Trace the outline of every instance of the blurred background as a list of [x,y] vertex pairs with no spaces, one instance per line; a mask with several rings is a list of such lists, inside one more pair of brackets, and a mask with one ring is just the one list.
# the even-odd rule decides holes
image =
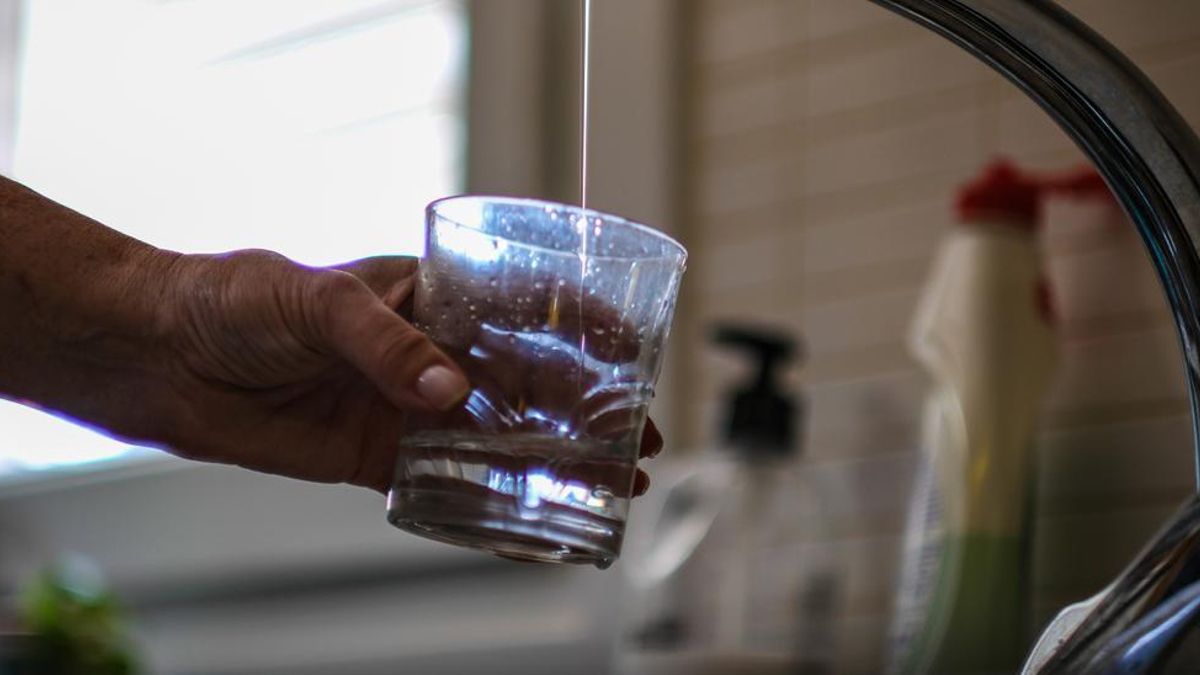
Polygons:
[[[992,158],[1003,155],[1030,169],[1061,170],[1085,163],[1068,139],[1015,88],[944,40],[863,0],[594,0],[593,15],[588,205],[659,226],[689,247],[690,262],[655,411],[670,454],[682,457],[715,444],[722,415],[720,393],[746,372],[744,364],[710,347],[712,321],[734,319],[770,324],[807,342],[807,362],[786,379],[807,398],[800,467],[836,491],[828,525],[805,544],[836,560],[845,580],[831,627],[836,672],[873,673],[881,668],[919,445],[920,409],[927,384],[904,343],[937,243],[952,223],[953,191]],[[272,248],[306,263],[323,264],[372,254],[421,252],[424,203],[467,190],[579,200],[580,6],[571,0],[0,0],[0,171],[73,208],[156,245],[189,252]],[[223,467],[197,465],[120,444],[29,408],[0,406],[0,606],[9,608],[34,573],[66,555],[83,556],[111,583],[148,672],[172,675],[279,673],[611,673],[630,599],[627,558],[608,571],[520,565],[418,539],[387,526],[382,498],[363,490],[293,482]],[[1192,489],[1191,428],[1179,349],[1164,301],[1137,233],[1109,208],[1048,207],[1041,240],[1056,306],[1059,356],[1037,432],[1032,584],[1035,625],[1105,585]],[[1190,0],[1072,0],[1061,2],[1142,66],[1193,126],[1200,126],[1200,5]]]

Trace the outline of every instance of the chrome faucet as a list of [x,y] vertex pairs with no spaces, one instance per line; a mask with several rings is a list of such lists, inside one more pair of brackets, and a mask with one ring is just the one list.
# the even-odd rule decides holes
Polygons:
[[[1195,242],[1200,241],[1200,140],[1143,73],[1115,48],[1073,16],[1049,0],[871,0],[946,37],[1008,78],[1050,114],[1092,160],[1144,239],[1166,293],[1182,345],[1191,404],[1198,480],[1200,473],[1200,265]],[[1200,626],[1200,498],[1192,497],[1116,580],[1096,597],[1064,609],[1049,625],[1027,659],[1024,674],[1096,673],[1108,675],[1198,671],[1195,659],[1183,664],[1177,651],[1189,633]]]

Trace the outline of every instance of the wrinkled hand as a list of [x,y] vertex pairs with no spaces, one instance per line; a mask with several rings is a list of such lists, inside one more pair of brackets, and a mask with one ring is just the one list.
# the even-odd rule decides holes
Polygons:
[[[254,470],[320,482],[347,482],[385,492],[390,483],[407,415],[428,415],[456,407],[468,392],[468,383],[455,363],[407,321],[417,260],[403,257],[374,257],[334,268],[308,268],[266,251],[246,251],[220,256],[182,256],[172,264],[159,318],[163,363],[182,412],[167,442],[173,452],[191,459],[235,464]],[[657,454],[663,441],[649,421],[642,439],[642,456]],[[649,481],[640,471],[634,494],[644,493]]]

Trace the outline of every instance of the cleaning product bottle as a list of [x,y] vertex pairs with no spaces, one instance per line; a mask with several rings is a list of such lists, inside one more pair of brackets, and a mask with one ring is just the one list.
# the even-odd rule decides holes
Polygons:
[[1039,182],[998,161],[960,192],[957,221],[938,252],[911,329],[909,348],[930,379],[923,424],[923,457],[909,519],[899,591],[894,610],[888,669],[889,673],[1012,673],[1018,670],[1028,645],[1028,540],[1033,477],[1032,443],[1041,403],[1056,358],[1051,303],[1042,268],[1036,234],[1040,197]]
[[723,326],[716,331],[716,342],[752,354],[758,361],[755,378],[729,396],[723,445],[691,461],[668,480],[656,517],[649,517],[645,551],[628,562],[636,605],[618,648],[618,671],[630,674],[753,673],[757,675],[831,672],[832,628],[835,594],[833,569],[820,542],[825,514],[817,487],[796,470],[796,403],[781,389],[776,372],[794,352],[794,343],[787,337],[737,326]]

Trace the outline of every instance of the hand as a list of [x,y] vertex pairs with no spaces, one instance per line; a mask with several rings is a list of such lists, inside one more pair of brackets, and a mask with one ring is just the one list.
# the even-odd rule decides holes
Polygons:
[[[469,388],[458,366],[406,321],[417,261],[400,257],[373,258],[329,269],[303,267],[271,252],[247,251],[221,256],[181,256],[171,264],[158,318],[160,342],[157,359],[167,370],[177,419],[165,442],[170,450],[186,458],[235,464],[259,471],[321,482],[347,482],[384,492],[390,484],[406,415],[430,414],[457,406]],[[641,446],[643,457],[660,451],[662,440],[652,423],[647,423]],[[639,472],[634,494],[643,493],[649,484],[646,474]]]
[[[389,485],[406,415],[425,415],[454,406],[467,393],[467,383],[455,365],[402,317],[402,305],[411,293],[414,259],[374,258],[335,269],[309,269],[271,253],[248,251],[219,256],[188,256],[162,251],[123,235],[0,176],[0,396],[17,400],[95,427],[136,444],[161,446],[187,458],[236,464],[257,470],[316,481],[349,482],[382,491]],[[644,437],[643,452],[656,453],[662,441],[650,425]]]

